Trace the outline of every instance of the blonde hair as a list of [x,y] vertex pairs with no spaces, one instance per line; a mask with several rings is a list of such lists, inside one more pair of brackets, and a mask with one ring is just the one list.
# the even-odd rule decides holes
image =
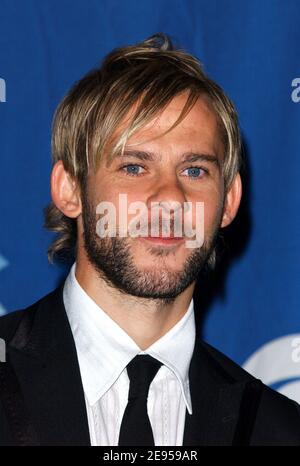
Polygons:
[[[83,190],[89,170],[96,170],[102,155],[106,151],[110,157],[123,150],[128,138],[153,118],[159,111],[163,110],[174,97],[184,92],[188,92],[188,98],[178,119],[167,132],[180,123],[200,96],[205,98],[214,111],[218,119],[221,137],[224,144],[225,154],[222,168],[226,193],[241,165],[241,140],[236,111],[232,103],[220,87],[204,73],[201,63],[194,57],[181,49],[176,49],[167,35],[159,33],[138,44],[117,48],[107,55],[99,68],[92,70],[74,85],[59,105],[54,116],[52,130],[52,152],[53,164],[61,159],[65,169]],[[58,234],[48,249],[48,258],[51,263],[57,255],[61,258],[76,256],[77,233],[76,220],[66,216],[51,202],[44,210],[46,228]],[[116,136],[129,110],[134,107],[135,111],[123,130]]]

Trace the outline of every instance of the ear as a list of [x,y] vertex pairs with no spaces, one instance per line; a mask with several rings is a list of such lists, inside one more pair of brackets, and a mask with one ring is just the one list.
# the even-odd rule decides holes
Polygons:
[[239,172],[235,177],[226,195],[224,206],[223,216],[222,219],[221,228],[228,226],[232,222],[236,215],[240,204],[242,193],[242,184]]
[[81,204],[80,191],[75,180],[71,178],[70,174],[66,171],[63,164],[61,160],[56,162],[52,170],[51,177],[51,193],[52,199],[57,208],[62,212],[68,217],[73,218],[77,218],[81,213]]

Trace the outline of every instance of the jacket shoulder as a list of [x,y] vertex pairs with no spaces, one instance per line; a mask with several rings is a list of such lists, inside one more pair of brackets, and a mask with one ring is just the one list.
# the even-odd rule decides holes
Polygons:
[[202,341],[202,344],[204,348],[214,362],[217,368],[223,372],[226,378],[230,379],[237,382],[249,381],[253,381],[258,380],[254,377],[235,362],[219,350],[212,346],[206,342]]
[[300,407],[296,401],[290,399],[269,387],[264,385],[264,390],[262,391],[262,395],[254,427],[251,444],[256,445],[296,445],[300,446]]
[[4,339],[6,341],[10,340],[13,335],[17,329],[18,325],[25,314],[25,313],[30,312],[31,305],[30,307],[9,312],[9,313],[0,317],[0,338]]
[[13,336],[23,318],[28,318],[30,321],[34,316],[39,307],[44,304],[50,303],[53,298],[59,294],[62,290],[62,284],[59,287],[38,299],[38,300],[26,307],[21,309],[14,310],[0,317],[0,338],[4,339],[5,341],[9,341]]
[[[215,361],[229,377],[236,381],[245,382],[261,382],[261,395],[257,409],[257,412],[251,438],[251,445],[300,445],[300,406],[296,401],[292,400],[262,383],[262,382],[246,371],[240,366],[220,351],[203,341],[205,348]],[[247,404],[249,400],[245,399],[243,403]]]

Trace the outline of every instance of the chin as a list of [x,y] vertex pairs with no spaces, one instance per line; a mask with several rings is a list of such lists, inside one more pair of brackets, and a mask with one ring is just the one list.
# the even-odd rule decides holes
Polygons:
[[165,273],[166,271],[170,273],[179,273],[183,271],[183,265],[182,263],[179,267],[178,262],[171,264],[168,263],[168,261],[164,261],[163,263],[159,264],[160,260],[159,259],[156,261],[144,261],[140,263],[136,261],[134,264],[136,268],[139,272],[157,272],[157,274],[161,273]]

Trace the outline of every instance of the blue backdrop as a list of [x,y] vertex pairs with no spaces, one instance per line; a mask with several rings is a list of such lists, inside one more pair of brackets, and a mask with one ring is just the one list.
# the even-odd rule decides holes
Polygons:
[[294,0],[193,0],[134,1],[130,0],[0,0],[0,219],[0,313],[27,306],[54,288],[67,271],[64,267],[48,265],[46,251],[52,235],[43,229],[43,207],[49,202],[50,148],[50,126],[54,109],[71,84],[99,62],[102,57],[114,47],[139,41],[158,31],[167,32],[179,44],[201,59],[208,74],[222,86],[237,106],[246,150],[248,174],[245,179],[245,196],[239,217],[227,233],[232,248],[225,254],[224,265],[201,290],[199,298],[206,310],[202,319],[204,338],[275,388],[300,401],[300,272],[299,268],[300,250],[300,156],[300,91],[300,61],[299,54],[300,32],[300,0]]

